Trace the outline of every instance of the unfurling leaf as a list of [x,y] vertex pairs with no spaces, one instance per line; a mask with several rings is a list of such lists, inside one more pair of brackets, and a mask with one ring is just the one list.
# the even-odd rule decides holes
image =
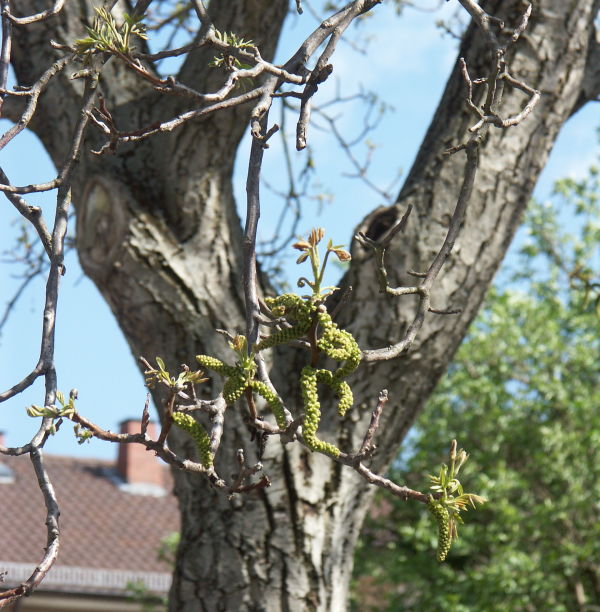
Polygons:
[[343,262],[347,262],[351,260],[351,256],[349,252],[343,249],[339,248],[334,248],[330,250],[338,257],[339,261]]
[[315,246],[321,241],[324,236],[325,232],[323,228],[314,228],[311,232],[308,239],[310,246]]
[[292,245],[292,248],[302,251],[307,251],[310,249],[311,245],[310,243],[303,239],[301,239]]

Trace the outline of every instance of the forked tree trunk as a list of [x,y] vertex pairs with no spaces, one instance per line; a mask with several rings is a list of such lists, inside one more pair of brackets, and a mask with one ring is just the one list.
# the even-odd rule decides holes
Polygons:
[[[237,146],[247,126],[247,109],[238,109],[199,121],[136,146],[122,146],[115,157],[83,155],[74,196],[77,209],[77,242],[81,263],[110,305],[135,355],[161,355],[173,371],[202,351],[227,358],[225,344],[214,328],[243,331],[240,225],[232,194],[232,168]],[[597,71],[586,69],[599,0],[545,0],[535,3],[530,27],[508,58],[510,73],[543,92],[536,111],[517,128],[493,131],[481,151],[480,168],[460,238],[435,287],[433,306],[463,309],[458,316],[429,315],[412,351],[396,361],[365,366],[350,378],[357,404],[344,420],[325,414],[321,435],[347,450],[357,448],[380,389],[387,388],[391,395],[378,436],[375,469],[384,470],[461,341],[510,242],[560,128],[576,108],[598,93]],[[273,482],[271,488],[230,501],[198,475],[176,471],[175,478],[182,518],[182,534],[170,600],[171,611],[343,611],[346,606],[354,546],[373,491],[350,470],[298,446],[269,439],[263,463]],[[405,271],[426,269],[444,237],[445,225],[457,197],[465,159],[463,152],[446,159],[440,155],[450,145],[463,141],[473,120],[464,107],[464,84],[456,67],[396,206],[371,212],[359,227],[376,238],[400,216],[408,202],[415,208],[405,233],[398,237],[388,257],[393,284],[411,283]],[[373,262],[359,245],[354,245],[352,267],[345,281],[354,287],[353,300],[340,315],[364,348],[382,347],[398,340],[414,312],[411,298],[393,299],[377,294]],[[104,71],[102,89],[119,125],[126,129],[171,116],[182,102],[158,96],[113,59]],[[288,6],[287,0],[216,0],[209,4],[217,27],[253,39],[267,58],[272,56]],[[82,35],[78,12],[89,2],[67,2],[62,15],[34,27],[15,28],[15,68],[20,84],[32,83],[47,65],[50,38],[68,41]],[[61,77],[45,96],[34,128],[56,163],[61,161],[77,107],[78,83]],[[235,471],[234,452],[243,447],[250,458],[257,456],[237,408],[229,410],[217,467],[225,476]],[[292,350],[280,354],[272,369],[274,381],[296,415],[301,411],[295,384],[303,356]],[[473,77],[483,74],[487,58],[481,33],[470,26],[460,47]],[[185,61],[180,78],[201,91],[217,78],[207,69],[207,53],[197,52]],[[513,25],[525,7],[521,0],[495,1],[483,3],[487,11]],[[517,111],[524,102],[522,94],[508,90],[503,115]],[[42,1],[21,0],[15,8],[21,15],[41,9]],[[180,453],[194,453],[183,435],[170,441]]]

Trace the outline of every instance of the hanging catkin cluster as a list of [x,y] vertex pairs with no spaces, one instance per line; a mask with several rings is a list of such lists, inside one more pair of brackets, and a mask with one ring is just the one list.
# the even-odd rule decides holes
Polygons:
[[223,396],[229,406],[239,399],[248,388],[265,399],[280,428],[284,429],[287,425],[285,410],[276,392],[264,383],[254,379],[256,370],[252,356],[257,352],[300,338],[308,333],[312,325],[318,324],[320,335],[315,346],[331,359],[343,363],[334,371],[305,366],[300,373],[300,385],[304,409],[303,438],[310,449],[337,457],[341,452],[332,444],[321,441],[316,435],[321,417],[321,410],[317,387],[319,383],[329,386],[338,398],[337,411],[342,417],[353,404],[353,396],[350,386],[343,379],[356,369],[361,359],[361,352],[354,338],[349,332],[342,330],[334,323],[325,306],[316,300],[288,293],[265,300],[274,315],[285,319],[288,327],[274,331],[255,345],[253,353],[233,366],[224,363],[220,360],[207,355],[198,355],[197,360],[201,366],[219,373],[225,377]]
[[306,302],[299,296],[295,294],[287,293],[274,298],[266,298],[265,302],[269,307],[274,316],[280,317],[284,317],[291,326],[287,328],[273,332],[266,338],[260,341],[255,347],[257,351],[276,346],[301,337],[309,330],[312,322],[312,315],[313,309],[311,304]]
[[226,377],[223,389],[223,396],[228,405],[234,404],[242,395],[247,388],[251,388],[256,393],[264,398],[275,417],[278,426],[282,429],[286,427],[286,420],[285,413],[282,402],[274,391],[264,383],[254,379],[255,369],[246,367],[240,365],[232,366],[225,364],[219,359],[206,355],[197,355],[196,358],[200,365],[217,372]]
[[300,380],[305,416],[303,428],[304,440],[311,449],[336,457],[340,455],[340,450],[335,446],[319,439],[316,435],[320,420],[321,413],[317,387],[317,383],[326,384],[333,390],[338,399],[338,412],[342,417],[353,404],[353,396],[350,386],[342,379],[356,369],[361,359],[361,352],[353,336],[348,332],[340,329],[332,320],[324,305],[322,304],[315,308],[317,319],[322,330],[321,336],[317,341],[317,347],[328,356],[336,361],[345,361],[335,372],[325,369],[317,369],[310,366],[305,366],[302,371]]
[[439,562],[443,562],[446,558],[451,546],[451,539],[450,518],[448,509],[444,504],[430,496],[430,499],[428,505],[429,510],[435,519],[438,526],[438,536],[437,559]]

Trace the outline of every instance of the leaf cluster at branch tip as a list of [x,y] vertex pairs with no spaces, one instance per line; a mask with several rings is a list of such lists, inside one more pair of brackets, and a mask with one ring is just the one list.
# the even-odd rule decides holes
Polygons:
[[[231,72],[232,71],[251,68],[251,66],[242,62],[237,57],[224,53],[215,57],[209,64],[210,67],[222,67]],[[221,32],[218,30],[214,30],[215,37],[221,42],[237,49],[250,49],[254,48],[254,42],[251,40],[246,40],[242,37],[238,37],[234,32]]]
[[96,16],[91,27],[85,26],[88,36],[74,41],[74,46],[77,54],[88,59],[93,53],[102,52],[124,55],[130,55],[133,49],[131,45],[132,34],[146,40],[145,27],[142,22],[143,16],[136,17],[125,14],[123,23],[119,26],[114,18],[104,7],[95,7]]
[[468,454],[462,449],[457,452],[457,442],[453,440],[450,451],[450,465],[442,464],[438,476],[428,475],[432,483],[430,487],[435,494],[429,496],[428,507],[438,526],[438,537],[437,558],[439,562],[443,562],[446,558],[453,540],[458,538],[457,524],[463,522],[460,512],[467,510],[469,505],[475,508],[477,503],[482,504],[487,501],[484,497],[470,493],[465,493],[461,484],[457,477],[459,471],[468,458]]

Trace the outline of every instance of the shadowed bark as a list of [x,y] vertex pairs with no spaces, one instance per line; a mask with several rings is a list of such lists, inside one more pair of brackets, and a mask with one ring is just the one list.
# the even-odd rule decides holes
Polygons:
[[[77,211],[77,246],[82,265],[110,305],[135,355],[162,356],[172,370],[203,352],[227,359],[226,344],[214,329],[244,330],[244,308],[241,290],[241,231],[232,191],[232,170],[237,147],[249,123],[247,106],[217,114],[137,144],[120,146],[116,155],[98,158],[86,153],[80,161],[73,197]],[[434,308],[462,308],[459,316],[430,315],[409,353],[394,361],[365,365],[349,378],[356,398],[355,406],[344,420],[324,415],[321,435],[347,451],[359,447],[380,389],[387,388],[390,394],[376,442],[374,469],[384,471],[464,336],[503,257],[561,126],[575,110],[599,93],[593,23],[599,0],[544,0],[536,3],[529,28],[507,58],[511,74],[543,92],[536,110],[516,128],[492,131],[480,151],[480,168],[459,239],[436,284],[431,300]],[[373,491],[356,473],[306,449],[270,438],[263,463],[274,484],[268,489],[230,501],[198,474],[174,472],[182,519],[182,534],[169,607],[178,611],[340,611],[345,610],[354,545]],[[466,154],[442,157],[443,150],[464,140],[473,121],[464,104],[464,82],[456,65],[412,169],[394,207],[371,211],[358,228],[376,239],[400,217],[409,203],[415,206],[405,232],[396,239],[387,257],[392,285],[412,284],[406,270],[426,270],[439,248],[460,186]],[[355,243],[352,266],[343,283],[354,286],[353,298],[339,316],[365,349],[389,345],[399,339],[414,314],[413,299],[378,295],[373,258]],[[118,123],[129,129],[171,116],[183,102],[161,96],[113,59],[103,72],[101,87]],[[67,43],[82,35],[79,10],[90,20],[91,2],[68,2],[61,14],[33,27],[15,28],[15,70],[20,84],[32,83],[47,66],[51,37]],[[209,4],[216,27],[253,39],[266,59],[272,58],[288,8],[287,0],[233,0]],[[57,165],[62,160],[77,111],[81,87],[66,74],[57,79],[44,95],[33,127]],[[229,409],[217,467],[226,476],[236,471],[235,451],[242,447],[251,461],[257,452],[238,411]],[[293,380],[301,368],[298,351],[281,351],[271,369],[274,382],[290,407],[300,402]],[[181,81],[204,92],[216,76],[208,68],[207,52],[191,53],[179,75]],[[488,58],[481,32],[471,25],[460,48],[473,78],[482,75]],[[513,25],[523,10],[522,1],[482,1],[483,8]],[[523,93],[508,89],[502,114],[517,112],[523,106]],[[193,454],[192,443],[174,432],[169,441],[180,454]],[[42,2],[23,0],[18,8],[23,14],[42,9]],[[90,137],[90,147],[100,142],[97,135]]]

